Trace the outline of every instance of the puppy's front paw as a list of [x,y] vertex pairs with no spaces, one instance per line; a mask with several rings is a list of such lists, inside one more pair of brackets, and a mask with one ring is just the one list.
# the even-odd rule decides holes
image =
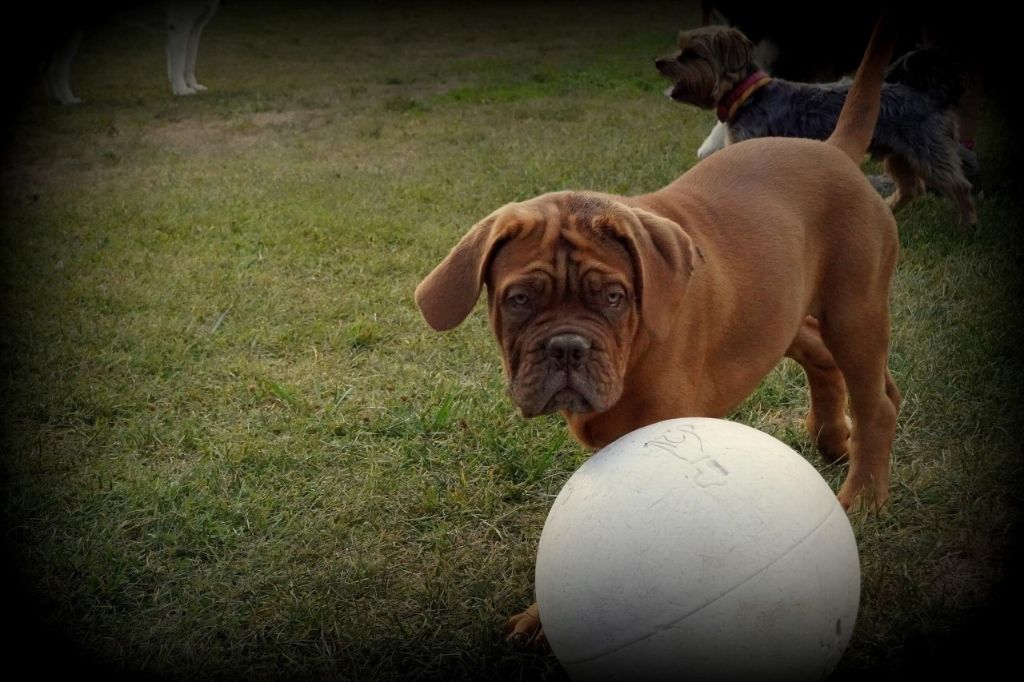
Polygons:
[[506,624],[506,640],[518,645],[547,650],[549,647],[543,631],[539,615],[538,603],[534,603],[524,611],[511,617]]
[[848,476],[841,487],[837,494],[837,499],[846,512],[850,515],[865,513],[876,515],[883,515],[888,508],[889,496],[888,481],[869,480],[863,481],[854,481]]
[[834,463],[846,460],[848,456],[852,431],[852,423],[848,416],[843,415],[842,420],[827,424],[819,424],[813,412],[807,414],[806,427],[820,454],[827,462]]

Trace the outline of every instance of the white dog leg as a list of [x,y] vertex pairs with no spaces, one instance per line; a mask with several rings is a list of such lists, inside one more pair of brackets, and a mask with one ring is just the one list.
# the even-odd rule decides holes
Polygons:
[[219,0],[213,0],[204,4],[203,13],[197,19],[190,31],[186,59],[185,80],[188,86],[198,91],[207,90],[206,86],[198,83],[195,74],[201,32],[219,7]]
[[185,9],[191,5],[187,3],[170,3],[167,7],[167,59],[168,75],[174,95],[190,95],[197,92],[186,84],[185,77],[187,47],[191,23]]
[[697,155],[700,159],[706,158],[715,152],[725,147],[729,141],[727,140],[728,130],[727,125],[723,122],[718,122],[698,150]]
[[188,95],[195,94],[200,90],[192,85],[195,84],[194,72],[196,55],[198,51],[199,33],[212,14],[211,2],[170,2],[167,6],[167,25],[168,37],[167,48],[168,76],[175,95]]
[[82,100],[73,94],[70,84],[70,73],[72,64],[81,42],[83,35],[83,30],[77,30],[67,41],[56,48],[43,66],[42,72],[45,90],[48,97],[62,104],[67,105],[80,103]]

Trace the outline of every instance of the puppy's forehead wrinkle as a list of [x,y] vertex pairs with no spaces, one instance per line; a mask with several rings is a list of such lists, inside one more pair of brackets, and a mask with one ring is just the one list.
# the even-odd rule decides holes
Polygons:
[[548,248],[554,246],[558,239],[561,231],[562,223],[562,216],[559,207],[556,203],[552,202],[545,205],[545,218],[547,227],[544,238],[544,246]]
[[633,266],[629,252],[622,243],[622,230],[632,219],[632,212],[605,197],[575,192],[567,192],[556,197],[548,196],[544,200],[511,206],[503,219],[512,230],[512,240],[503,248],[510,249],[507,257],[517,266],[505,284],[520,283],[537,287],[539,278],[547,281],[555,301],[578,294],[585,278],[592,273],[605,276]]

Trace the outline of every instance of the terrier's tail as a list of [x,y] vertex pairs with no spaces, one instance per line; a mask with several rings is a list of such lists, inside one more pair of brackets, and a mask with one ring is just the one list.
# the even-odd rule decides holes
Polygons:
[[827,141],[839,148],[859,164],[863,159],[873,136],[879,113],[881,93],[886,70],[894,50],[896,34],[892,12],[886,12],[877,22],[842,109],[835,129]]

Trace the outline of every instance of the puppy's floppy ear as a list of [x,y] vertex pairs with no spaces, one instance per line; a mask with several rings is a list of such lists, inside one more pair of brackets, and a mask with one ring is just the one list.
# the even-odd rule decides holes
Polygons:
[[753,44],[740,30],[733,28],[727,28],[714,34],[713,43],[725,72],[730,74],[741,71],[751,63],[754,48]]
[[683,300],[686,288],[693,270],[694,256],[694,247],[691,239],[678,223],[635,207],[629,207],[639,222],[639,229],[634,229],[626,241],[638,270],[639,297],[643,323],[657,339],[664,339],[669,335],[674,317]]
[[485,271],[495,249],[505,238],[493,228],[500,212],[496,211],[473,227],[459,242],[444,259],[415,289],[415,299],[427,323],[436,331],[445,331],[458,325],[470,314],[479,296],[483,284]]

